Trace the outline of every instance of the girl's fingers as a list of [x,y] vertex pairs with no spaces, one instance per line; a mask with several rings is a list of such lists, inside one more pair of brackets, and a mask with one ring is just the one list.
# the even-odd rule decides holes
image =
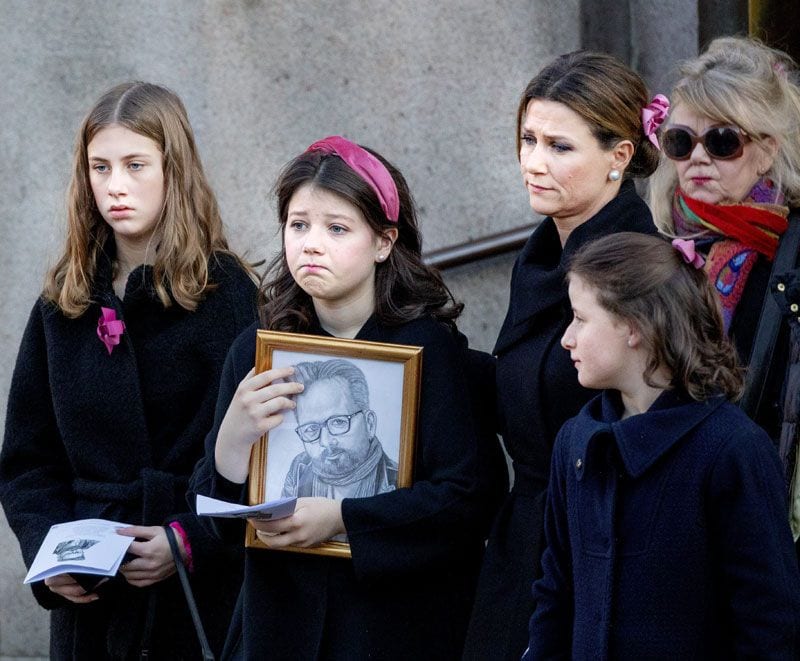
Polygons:
[[[252,369],[241,383],[249,390],[258,390],[276,381],[289,378],[294,374],[294,367],[273,368],[257,374]],[[283,382],[275,385],[283,385],[296,382]]]
[[253,409],[256,418],[263,418],[281,413],[288,410],[292,410],[296,408],[296,403],[292,400],[284,396],[280,396],[261,403]]
[[68,575],[59,575],[45,579],[45,585],[53,592],[74,603],[79,604],[88,603],[97,600],[98,596],[93,592],[89,593],[72,578]]
[[284,548],[288,546],[294,545],[294,539],[290,533],[273,533],[257,530],[256,533],[258,538],[266,545],[270,548],[275,549]]
[[272,521],[266,521],[255,518],[248,519],[249,522],[255,527],[257,531],[261,531],[270,534],[282,534],[292,529],[293,525],[291,521],[292,517],[289,517]]
[[288,401],[294,402],[289,398],[302,392],[303,388],[302,384],[293,383],[285,383],[269,385],[255,391],[244,393],[242,396],[242,402],[244,406],[262,404],[278,398],[282,398]]
[[155,526],[129,526],[127,527],[121,527],[116,529],[117,534],[148,540],[153,538],[159,531],[161,527]]

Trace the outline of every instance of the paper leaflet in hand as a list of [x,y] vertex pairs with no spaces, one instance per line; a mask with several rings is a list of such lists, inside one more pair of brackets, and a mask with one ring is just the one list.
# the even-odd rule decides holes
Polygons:
[[196,496],[196,510],[198,515],[228,518],[251,518],[263,520],[272,520],[286,518],[294,513],[297,497],[283,498],[253,506],[243,506],[239,504],[219,500],[200,495]]
[[129,526],[128,524],[99,519],[85,519],[53,525],[46,535],[24,580],[25,584],[41,580],[58,574],[71,573],[81,573],[105,576],[115,576],[127,550],[135,538],[117,534],[116,529]]
[[259,519],[263,521],[270,521],[274,519],[283,519],[294,514],[294,507],[297,503],[297,498],[282,498],[258,505],[245,506],[238,503],[231,503],[206,496],[198,495],[196,504],[198,516],[213,516],[231,519]]

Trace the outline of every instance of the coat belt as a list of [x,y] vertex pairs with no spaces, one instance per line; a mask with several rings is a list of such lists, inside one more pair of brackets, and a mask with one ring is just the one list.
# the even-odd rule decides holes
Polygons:
[[183,498],[188,484],[188,478],[155,469],[145,468],[140,473],[140,478],[127,482],[120,482],[93,480],[77,477],[73,482],[74,493],[80,498],[96,502],[113,502],[137,510],[142,507],[143,525],[159,525],[164,523],[164,519],[170,515],[188,510]]

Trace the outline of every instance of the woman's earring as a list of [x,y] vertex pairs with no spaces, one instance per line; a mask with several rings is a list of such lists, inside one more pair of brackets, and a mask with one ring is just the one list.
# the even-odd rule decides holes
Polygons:
[[381,262],[385,260],[385,255],[380,254],[376,256],[377,261]]
[[607,178],[611,181],[618,181],[621,177],[621,173],[616,169],[612,169],[609,173]]

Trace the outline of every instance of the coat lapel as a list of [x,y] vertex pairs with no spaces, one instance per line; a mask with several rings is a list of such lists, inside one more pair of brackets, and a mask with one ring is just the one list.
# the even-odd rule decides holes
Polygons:
[[565,279],[570,259],[586,243],[605,235],[622,231],[631,231],[654,234],[656,230],[647,207],[638,195],[632,182],[626,180],[621,187],[619,194],[594,216],[573,230],[562,249],[556,227],[552,218],[546,218],[534,231],[517,259],[512,276],[511,293],[508,312],[500,331],[493,353],[498,354],[504,352],[514,344],[531,333],[541,317],[554,312],[560,314],[568,308],[567,286]]
[[593,400],[581,411],[577,423],[580,431],[579,438],[578,456],[588,457],[594,440],[603,435],[614,438],[627,475],[637,479],[674,447],[726,401],[721,395],[702,402],[694,401],[685,393],[673,390],[664,391],[646,413],[621,420],[622,404],[618,391],[607,390]]

